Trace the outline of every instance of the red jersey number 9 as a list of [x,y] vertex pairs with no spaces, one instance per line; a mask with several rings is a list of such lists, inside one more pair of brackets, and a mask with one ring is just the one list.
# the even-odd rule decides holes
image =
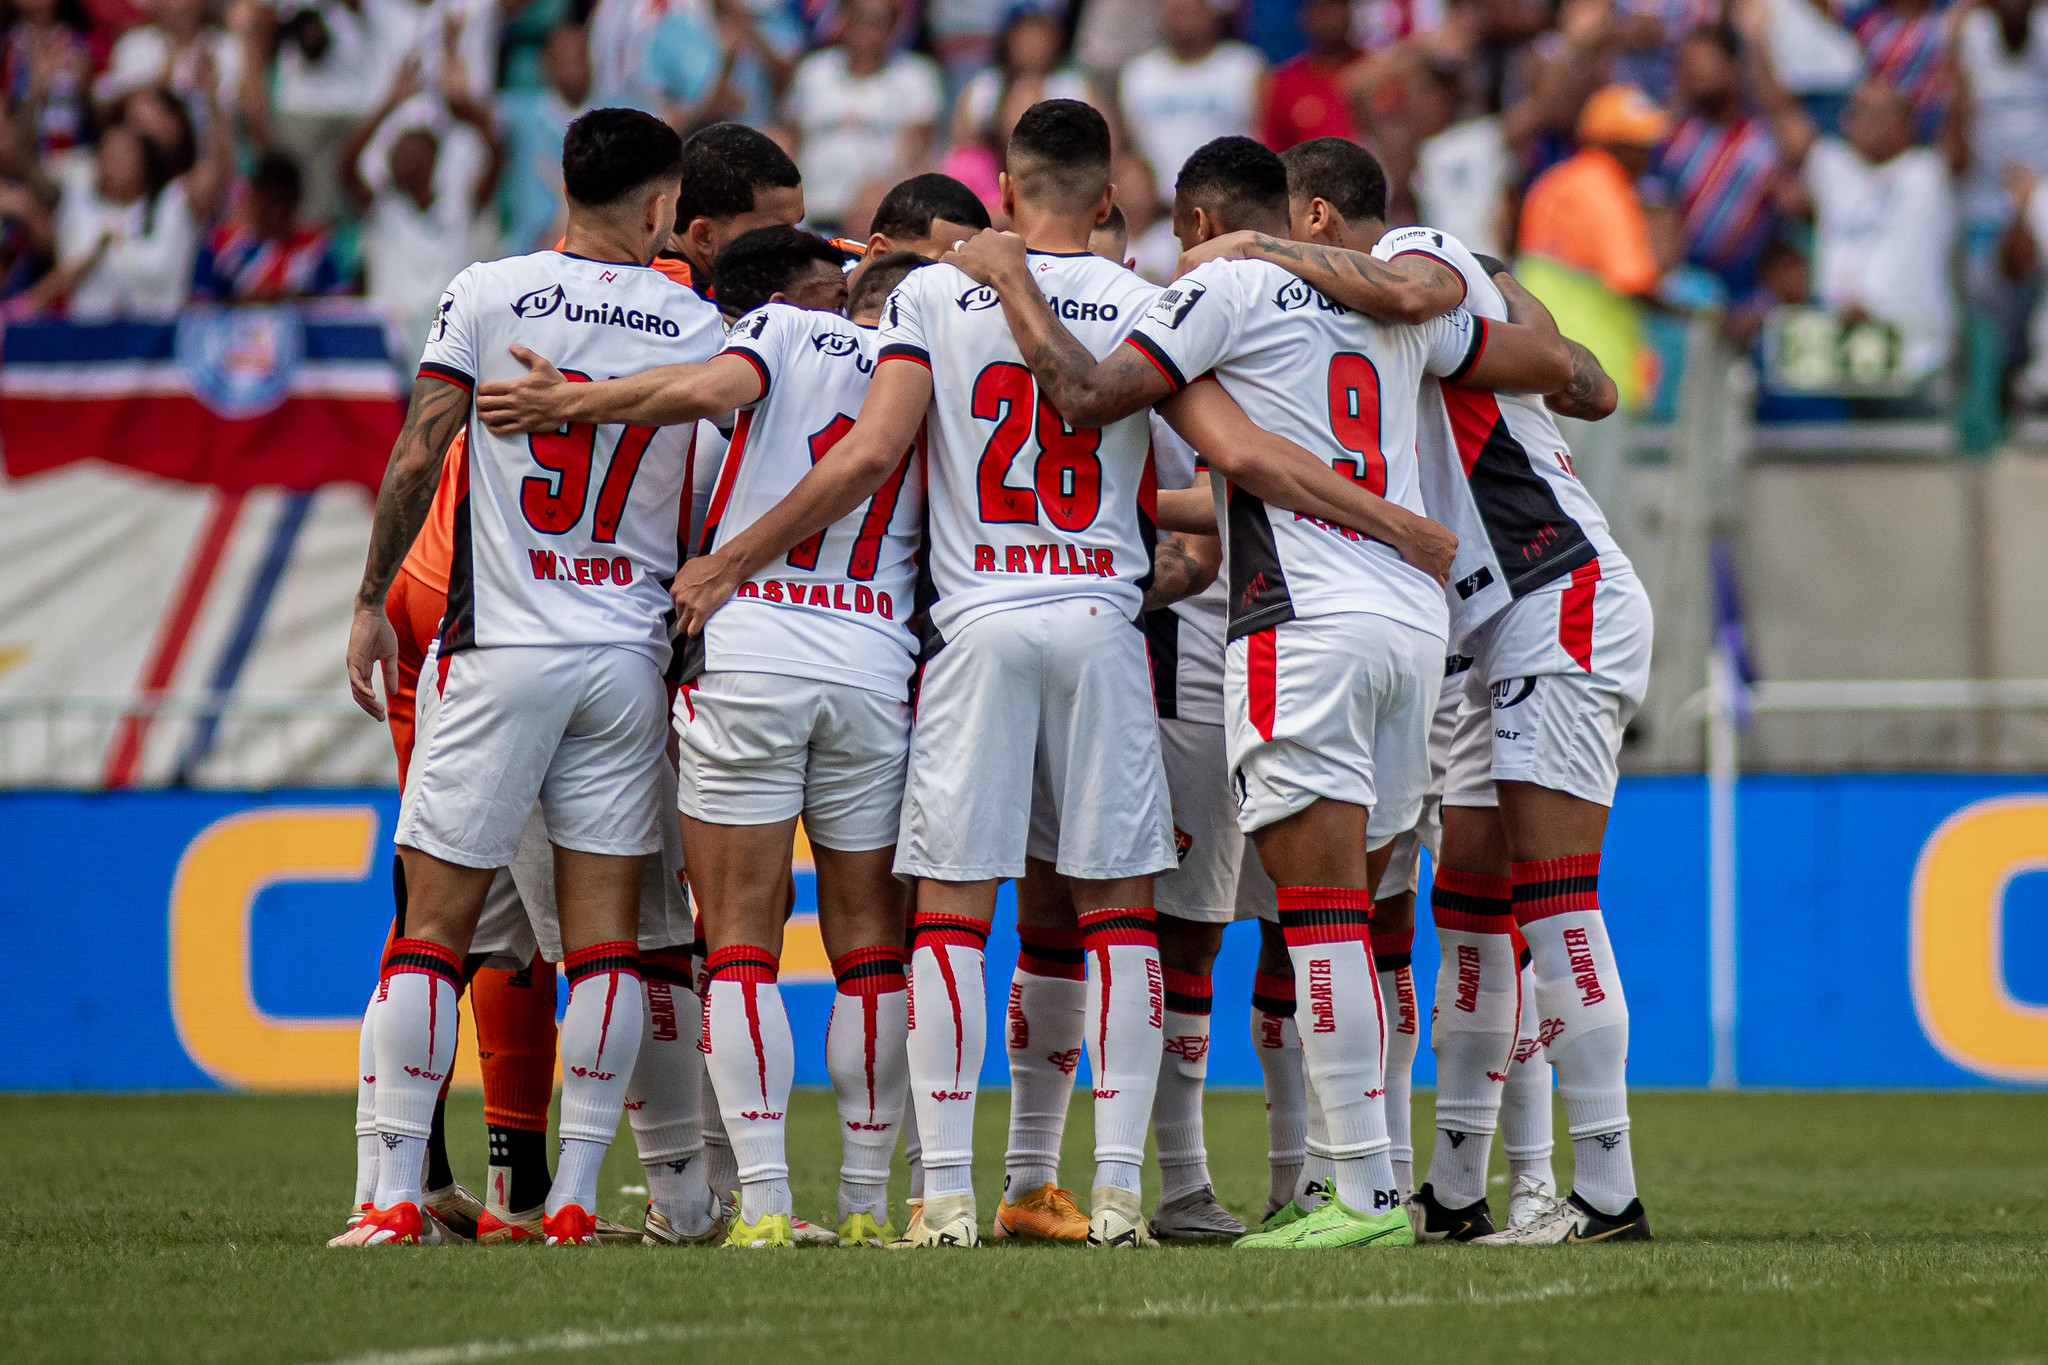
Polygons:
[[1387,468],[1381,445],[1381,400],[1379,376],[1370,358],[1358,353],[1340,352],[1330,362],[1327,383],[1330,425],[1337,444],[1355,456],[1355,467],[1347,467],[1349,462],[1333,461],[1333,467],[1377,496],[1384,496],[1387,488]]

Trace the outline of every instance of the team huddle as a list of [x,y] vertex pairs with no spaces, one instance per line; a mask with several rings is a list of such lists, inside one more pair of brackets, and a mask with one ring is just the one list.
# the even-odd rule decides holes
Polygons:
[[[334,1246],[442,1241],[976,1247],[985,1233],[973,1186],[974,1110],[988,1042],[985,949],[1001,880],[1016,879],[1020,952],[1006,1010],[1011,1092],[1004,1189],[986,1235],[1139,1249],[1176,1239],[1295,1251],[1450,1240],[1512,1245],[1650,1238],[1628,1147],[1627,1009],[1596,892],[1621,739],[1649,676],[1650,609],[1550,415],[1606,416],[1615,386],[1502,267],[1428,227],[1385,229],[1386,180],[1369,152],[1335,138],[1276,153],[1240,137],[1196,150],[1175,184],[1182,273],[1163,291],[1126,268],[1107,123],[1085,103],[1049,100],[1017,121],[1001,183],[1007,233],[957,181],[921,175],[891,191],[865,244],[805,234],[796,168],[759,134],[720,124],[684,141],[649,115],[598,109],[572,124],[562,152],[569,228],[557,250],[470,266],[445,294],[379,500],[347,657],[356,700],[395,729],[402,776],[396,920],[363,1029],[354,1212]],[[843,1140],[836,1231],[796,1216],[784,1140],[795,1050],[778,983],[799,818],[816,864],[818,925],[837,985],[825,1049]],[[1256,1230],[1216,1200],[1202,1130],[1214,967],[1227,924],[1250,917],[1263,933],[1250,1024],[1266,1087],[1271,1190]],[[1433,853],[1439,1141],[1415,1184],[1408,1079],[1422,1030],[1409,963],[1420,848]],[[482,1201],[453,1181],[440,1140],[462,991],[471,993],[493,1153]],[[597,1175],[624,1110],[648,1179],[644,1229],[597,1217]],[[1095,1164],[1086,1211],[1059,1179],[1060,1140],[1083,1053],[1093,1080]],[[566,980],[557,1170],[543,1153],[554,1058],[554,963]],[[1575,1188],[1560,1193],[1550,1168],[1553,1072],[1575,1152]],[[1488,1204],[1488,1153],[1502,1130],[1513,1184],[1501,1225]],[[907,1217],[892,1216],[889,1164],[901,1139],[913,1173]],[[1148,1216],[1139,1179],[1150,1129],[1163,1186]]]

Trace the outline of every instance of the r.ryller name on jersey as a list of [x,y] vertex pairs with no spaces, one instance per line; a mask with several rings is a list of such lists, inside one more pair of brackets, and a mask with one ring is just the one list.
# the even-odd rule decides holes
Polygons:
[[590,305],[569,301],[562,286],[556,284],[524,294],[510,305],[515,315],[526,320],[544,318],[560,312],[565,321],[611,326],[673,338],[681,335],[679,323],[654,314],[603,303]]
[[1049,545],[1012,545],[1003,547],[1003,564],[997,565],[997,547],[981,544],[975,545],[973,571],[979,573],[1023,573],[1111,577],[1116,575],[1113,549],[1079,547],[1069,542]]

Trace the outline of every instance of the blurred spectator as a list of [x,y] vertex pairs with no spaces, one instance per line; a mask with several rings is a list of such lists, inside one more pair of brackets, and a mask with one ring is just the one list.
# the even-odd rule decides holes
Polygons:
[[542,54],[541,68],[549,85],[542,92],[514,92],[501,97],[500,106],[505,128],[506,156],[503,195],[506,211],[506,247],[515,254],[545,249],[557,241],[565,209],[560,158],[568,124],[591,107],[592,65],[584,26],[564,22],[551,33]]
[[1172,279],[1182,250],[1173,230],[1170,212],[1158,194],[1155,172],[1141,157],[1123,156],[1114,163],[1112,172],[1116,203],[1124,212],[1126,223],[1127,253],[1135,261],[1134,270],[1156,283],[1165,284]]
[[956,147],[980,141],[1000,149],[1007,144],[1008,134],[1023,110],[1044,99],[1066,99],[1093,102],[1094,97],[1086,77],[1067,61],[1065,34],[1060,19],[1060,6],[1047,0],[1022,0],[1010,8],[994,43],[994,64],[979,72],[963,86],[954,104],[949,141]]
[[711,0],[709,16],[689,6],[671,7],[656,29],[642,69],[643,84],[658,99],[662,115],[683,134],[713,122],[738,121],[759,129],[769,126],[801,49],[801,32],[792,15],[769,5],[761,5],[759,18],[785,21],[772,29],[757,21],[756,8],[740,0]]
[[500,35],[500,93],[540,91],[547,83],[541,67],[544,51],[552,32],[564,22],[580,22],[586,18],[589,5],[581,0],[574,4],[567,0],[502,0]]
[[37,160],[33,144],[25,130],[15,120],[0,120],[0,301],[10,301],[25,294],[52,266],[55,246],[55,215],[62,191]]
[[408,61],[414,64],[426,89],[435,89],[442,85],[444,64],[451,59],[461,64],[470,91],[484,92],[495,88],[497,77],[498,0],[362,0],[372,44],[368,85],[373,98],[386,92]]
[[895,0],[850,0],[843,8],[841,43],[813,53],[798,65],[786,111],[812,221],[825,229],[843,224],[859,189],[868,181],[891,181],[928,168],[941,98],[939,70],[928,57],[889,50],[899,11]]
[[1352,0],[1351,40],[1361,50],[1371,53],[1384,51],[1405,40],[1430,34],[1440,27],[1445,17],[1444,0]]
[[244,124],[258,147],[274,147],[293,159],[302,170],[304,189],[303,211],[314,222],[333,222],[345,207],[341,193],[339,152],[349,133],[374,106],[379,93],[372,75],[372,41],[362,0],[298,0],[257,8],[245,58],[275,53],[274,91],[261,78],[243,83],[241,108]]
[[1777,148],[1765,124],[1742,111],[1738,40],[1732,28],[1712,27],[1695,30],[1680,48],[1675,84],[1681,116],[1658,164],[1675,197],[1687,261],[1715,273],[1732,298],[1742,298],[1754,288],[1757,262],[1776,224],[1774,200],[1779,172]]
[[1115,83],[1122,69],[1131,59],[1157,45],[1163,37],[1160,12],[1162,0],[1089,0],[1081,6],[1075,33],[1076,59],[1093,77],[1107,86]]
[[4,72],[8,116],[25,120],[34,131],[37,150],[46,157],[89,140],[90,110],[87,94],[90,73],[89,20],[79,0],[17,0],[13,7],[15,18],[5,37]]
[[1609,40],[1612,53],[1611,79],[1617,83],[1635,85],[1661,104],[1675,100],[1674,81],[1679,51],[1690,33],[1720,21],[1721,0],[1615,0]]
[[1350,40],[1351,12],[1346,0],[1303,0],[1299,12],[1299,25],[1309,44],[1306,51],[1275,68],[1264,103],[1262,140],[1273,150],[1282,151],[1300,142],[1323,136],[1356,137],[1356,131],[1347,96],[1340,84],[1340,74],[1362,54]]
[[1218,136],[1256,134],[1266,75],[1263,57],[1246,44],[1223,40],[1223,17],[1209,0],[1163,0],[1161,11],[1164,44],[1132,59],[1123,69],[1119,93],[1122,113],[1136,150],[1152,163],[1161,199],[1170,199],[1180,168],[1190,154]]
[[208,20],[206,0],[151,0],[152,22],[128,31],[115,43],[108,68],[95,84],[95,96],[102,104],[116,102],[133,90],[149,86],[166,86],[195,105],[195,113],[209,96],[219,107],[229,107],[241,83],[242,44]]
[[344,185],[364,216],[362,254],[369,296],[391,320],[395,334],[394,361],[408,374],[437,316],[440,296],[454,276],[479,257],[480,214],[492,196],[501,166],[501,151],[486,107],[470,95],[459,63],[444,67],[442,102],[421,97],[417,67],[405,64],[381,105],[356,129],[343,149]]
[[1407,103],[1419,142],[1412,181],[1418,220],[1458,238],[1473,252],[1502,257],[1504,192],[1514,180],[1516,168],[1501,115],[1463,116],[1466,84],[1461,68],[1442,62],[1431,62],[1415,71]]
[[1839,18],[1854,36],[1864,53],[1866,74],[1881,81],[1907,98],[1912,108],[1914,136],[1920,140],[1932,139],[1939,129],[1951,95],[1944,0],[1847,0],[1836,12],[1826,10],[1827,0],[1810,1]]
[[234,173],[234,148],[227,122],[209,92],[203,98],[204,122],[196,121],[190,102],[160,85],[133,90],[118,104],[118,118],[156,148],[162,156],[168,178],[181,181],[185,198],[201,224],[212,219],[223,203]]
[[588,17],[588,41],[593,69],[593,103],[598,107],[635,107],[658,113],[659,103],[646,88],[644,77],[645,59],[653,44],[654,36],[670,9],[668,0],[597,0]]
[[925,19],[931,35],[934,54],[940,64],[948,90],[955,89],[975,73],[993,62],[1000,63],[1001,32],[1007,20],[1005,0],[926,0]]
[[162,149],[127,123],[118,123],[103,130],[93,161],[78,163],[66,179],[56,225],[57,266],[30,291],[32,305],[45,308],[67,299],[68,316],[86,322],[125,317],[159,319],[172,317],[187,302],[198,228],[182,177],[173,177]]
[[216,229],[200,251],[193,281],[194,296],[205,300],[239,303],[265,303],[338,293],[344,284],[327,232],[298,222],[303,186],[297,165],[287,157],[273,153],[258,162],[234,219]]

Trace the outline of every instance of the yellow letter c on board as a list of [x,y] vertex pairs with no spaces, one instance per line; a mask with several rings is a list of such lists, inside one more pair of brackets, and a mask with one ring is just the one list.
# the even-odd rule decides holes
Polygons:
[[1924,845],[1915,872],[1910,909],[1911,979],[1915,1007],[1927,1038],[1950,1062],[1987,1078],[2018,1082],[2048,1082],[2048,1007],[2015,1000],[2007,987],[2003,958],[2004,899],[2010,880],[2029,871],[2048,870],[2048,795],[1994,798],[1967,806],[1945,820]]

